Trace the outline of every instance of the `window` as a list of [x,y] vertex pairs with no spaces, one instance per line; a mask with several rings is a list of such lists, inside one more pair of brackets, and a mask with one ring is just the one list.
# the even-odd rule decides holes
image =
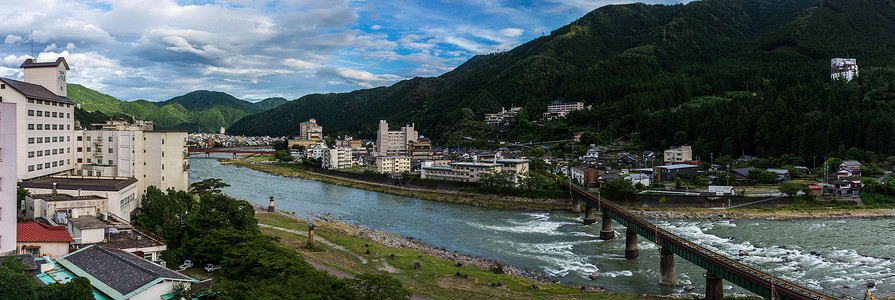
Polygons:
[[93,176],[93,171],[89,170],[88,171],[88,176]]
[[91,148],[89,147],[87,147],[86,150],[86,152],[91,152]]
[[102,175],[102,173],[98,171],[97,170],[96,175],[97,177],[101,177]]
[[27,98],[27,102],[30,103],[34,103],[35,102],[34,99],[29,98],[28,100]]
[[109,154],[113,153],[113,148],[108,148],[108,153],[111,153]]
[[69,141],[70,141],[70,136],[66,136],[66,140]]
[[32,158],[36,156],[35,155],[34,151],[29,151],[28,154],[28,158]]
[[39,130],[43,130],[43,124],[37,124],[37,128],[35,129]]
[[69,113],[65,114],[68,116],[66,117],[70,119],[71,118],[71,114]]
[[42,117],[43,115],[43,111],[37,111],[36,114],[37,112],[37,116]]
[[35,143],[35,139],[33,138],[28,138],[28,142],[26,143],[30,144],[34,144]]
[[111,142],[113,141],[113,137],[109,136],[111,137],[108,137],[108,141]]
[[83,148],[82,150],[82,147],[77,147],[76,150],[76,152],[82,152]]
[[52,137],[52,142],[57,142],[58,141],[57,137]]
[[58,154],[57,149],[52,149],[52,154]]
[[52,117],[55,117],[53,118],[57,117],[57,112],[52,112]]
[[57,167],[57,162],[55,161],[53,162],[52,163],[52,167]]
[[82,136],[78,136],[76,139],[76,141],[82,141],[83,139],[83,137]]
[[66,125],[67,130],[71,130],[71,125]]
[[52,126],[52,130],[57,130],[58,129],[57,124],[53,124]]
[[34,130],[35,126],[34,124],[28,124],[27,129],[30,130]]
[[113,160],[108,160],[108,165],[113,165],[113,163],[114,165]]
[[46,153],[43,153],[47,156],[51,155],[50,154],[50,150],[45,150],[44,152]]
[[33,110],[28,110],[27,113],[28,116],[33,116],[35,115],[35,111]]
[[45,169],[46,168],[50,168],[50,163],[48,162],[44,164]]
[[35,166],[33,165],[29,165],[28,167],[28,171],[31,172],[33,172],[35,168]]
[[83,163],[83,159],[81,158],[77,158],[76,161],[76,163],[80,164]]
[[49,117],[51,116],[50,111],[45,111],[44,114],[45,117]]
[[90,163],[92,163],[92,159],[88,158],[87,157],[87,161],[88,165]]
[[91,141],[91,136],[88,136],[86,137],[87,141]]
[[51,128],[50,124],[45,124],[45,130],[50,130],[50,126]]
[[42,170],[43,168],[43,164],[37,164],[36,167],[37,170]]
[[0,89],[5,89],[6,88],[6,84],[0,84]]
[[43,143],[43,139],[42,137],[38,137],[37,139],[37,143]]

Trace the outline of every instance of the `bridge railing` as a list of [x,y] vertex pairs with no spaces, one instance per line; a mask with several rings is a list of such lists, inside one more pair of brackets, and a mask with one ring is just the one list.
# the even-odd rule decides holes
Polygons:
[[719,266],[726,266],[729,271],[735,271],[738,275],[769,288],[773,284],[775,290],[782,289],[778,291],[798,298],[817,299],[836,299],[808,288],[808,283],[800,280],[802,284],[797,284],[790,280],[779,278],[760,268],[749,266],[691,242],[657,226],[630,213],[613,202],[591,193],[582,186],[562,180],[555,176],[551,176],[564,185],[587,197],[601,208],[608,210],[619,217],[640,227],[654,229],[656,242],[664,241],[694,254],[700,254],[700,258]]

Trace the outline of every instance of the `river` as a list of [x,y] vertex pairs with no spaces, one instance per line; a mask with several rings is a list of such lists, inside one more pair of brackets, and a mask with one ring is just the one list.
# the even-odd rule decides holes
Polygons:
[[[423,200],[350,188],[313,181],[275,176],[249,169],[221,165],[216,159],[190,158],[190,182],[210,178],[219,178],[232,186],[222,189],[227,194],[266,206],[269,196],[274,196],[277,209],[295,212],[297,216],[306,218],[328,213],[349,223],[417,239],[433,246],[473,256],[493,258],[518,267],[550,273],[566,284],[603,287],[610,291],[641,294],[682,294],[686,285],[692,285],[699,294],[704,291],[704,270],[678,257],[674,258],[679,286],[659,286],[659,254],[655,245],[640,237],[640,258],[624,260],[624,227],[615,222],[616,239],[599,241],[600,223],[587,226],[581,224],[582,215],[566,211],[534,212],[499,210]],[[870,291],[876,295],[895,295],[895,235],[895,218],[877,218],[872,219],[797,220],[793,221],[743,220],[713,222],[708,220],[659,220],[658,224],[667,230],[766,271],[836,296],[848,295],[861,298],[869,280],[874,280],[877,286]],[[743,292],[740,288],[725,281],[725,292]],[[587,278],[592,272],[601,276],[594,281]],[[749,256],[737,256],[740,250],[746,251]]]

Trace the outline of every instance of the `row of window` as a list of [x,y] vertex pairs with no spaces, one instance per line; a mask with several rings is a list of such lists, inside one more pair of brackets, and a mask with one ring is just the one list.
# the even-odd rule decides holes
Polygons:
[[54,112],[48,111],[32,110],[28,110],[27,113],[28,117],[29,116],[48,117],[57,118],[71,118],[71,113]]
[[36,170],[41,170],[45,168],[49,169],[49,168],[53,167],[62,166],[66,164],[71,164],[69,159],[67,163],[66,162],[65,160],[60,160],[58,161],[48,162],[43,164],[29,165],[27,168],[28,172],[32,172]]
[[[77,158],[75,162],[79,164],[83,163],[83,158]],[[108,165],[114,165],[114,161],[112,160],[108,160]],[[88,164],[92,163],[92,159],[91,158],[87,158],[86,160]],[[97,159],[97,163],[101,165],[102,161],[101,159]],[[145,166],[145,163],[144,164]]]
[[29,144],[33,144],[38,143],[42,143],[61,142],[70,141],[70,136],[66,137],[61,136],[59,137],[35,137],[37,138],[31,137],[27,138],[27,143]]
[[[60,154],[64,154],[66,153],[65,149],[61,148],[57,149],[51,149],[39,151],[29,151],[27,155],[28,158],[38,157],[45,156]],[[68,148],[68,153],[70,153],[70,148]]]
[[28,130],[40,130],[71,130],[71,126],[70,124],[65,126],[62,124],[28,124],[27,127]]
[[[78,136],[76,140],[79,141],[83,141],[83,137],[82,136]],[[87,141],[91,141],[92,136],[87,136],[86,139]],[[109,142],[113,142],[113,137],[109,136],[108,139]],[[101,141],[101,138],[97,138],[97,141]]]
[[54,102],[55,101],[48,101],[30,98],[26,100],[29,103],[43,104],[47,105],[65,107],[71,107],[71,104]]
[[[76,152],[82,152],[82,147],[77,147]],[[113,148],[108,148],[108,153],[113,153]],[[87,147],[86,150],[86,152],[91,152],[91,148],[89,147]],[[97,152],[101,152],[102,151],[101,148],[96,148]]]

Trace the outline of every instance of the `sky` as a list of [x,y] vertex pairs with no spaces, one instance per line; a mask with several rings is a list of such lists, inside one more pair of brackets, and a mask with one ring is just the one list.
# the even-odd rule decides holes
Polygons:
[[605,5],[638,2],[654,4],[676,4],[690,0],[615,1],[609,0],[293,0],[272,1],[251,0],[0,0],[0,18],[3,22],[0,32],[0,77],[22,79],[21,64],[34,53],[40,61],[51,61],[64,56],[71,68],[67,77],[69,83],[77,83],[123,100],[163,101],[196,90],[209,90],[225,92],[244,100],[255,101],[271,97],[281,97],[292,100],[311,93],[343,92],[392,84],[398,81],[419,76],[437,76],[451,70],[473,56],[507,50],[568,24],[592,10]]

